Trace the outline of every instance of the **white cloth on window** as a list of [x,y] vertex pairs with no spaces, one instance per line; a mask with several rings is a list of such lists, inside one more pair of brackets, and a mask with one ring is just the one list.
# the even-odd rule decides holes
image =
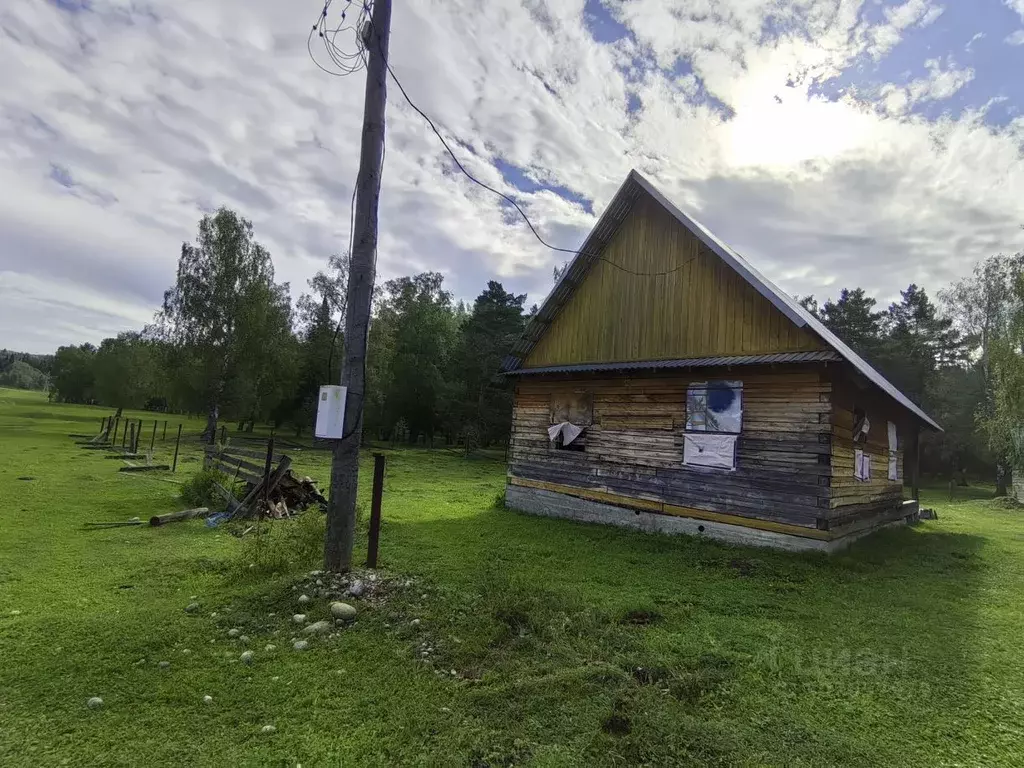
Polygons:
[[549,426],[548,431],[549,439],[553,444],[561,433],[562,436],[562,445],[569,445],[584,431],[583,427],[575,425],[567,421]]
[[857,480],[869,481],[871,477],[870,462],[870,455],[859,449],[855,449],[854,454],[854,475]]
[[685,433],[684,438],[684,464],[695,466],[701,466],[734,469],[735,463],[736,435]]
[[898,451],[897,430],[896,426],[893,422],[889,421],[887,425],[888,427],[888,443],[890,451]]
[[898,464],[897,455],[894,453],[890,453],[888,460],[888,479],[891,481],[899,481],[898,470]]

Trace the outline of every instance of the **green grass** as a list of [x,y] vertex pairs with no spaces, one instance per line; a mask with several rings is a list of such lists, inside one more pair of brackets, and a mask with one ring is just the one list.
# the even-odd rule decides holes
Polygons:
[[[382,574],[413,585],[392,590],[384,603],[363,604],[357,625],[301,654],[290,649],[296,580],[318,565],[322,520],[316,512],[272,526],[269,536],[240,539],[195,521],[159,528],[83,529],[84,522],[142,517],[181,508],[169,479],[117,474],[117,462],[77,447],[67,433],[96,431],[105,409],[48,404],[35,393],[0,392],[0,765],[637,765],[1020,765],[1024,759],[1024,689],[1024,511],[959,490],[960,501],[932,500],[940,519],[878,534],[839,556],[791,555],[521,516],[493,506],[505,478],[502,464],[441,451],[389,451],[382,538]],[[327,458],[322,452],[294,451],[299,470],[326,481]],[[234,625],[250,634],[257,661],[250,668],[237,663],[241,648],[225,634]],[[189,443],[177,479],[198,468],[198,447]],[[203,606],[198,616],[183,611],[194,595]],[[324,617],[327,605],[315,599],[307,613]],[[105,699],[102,710],[86,709],[92,695]],[[434,649],[429,663],[420,656],[423,643]]]

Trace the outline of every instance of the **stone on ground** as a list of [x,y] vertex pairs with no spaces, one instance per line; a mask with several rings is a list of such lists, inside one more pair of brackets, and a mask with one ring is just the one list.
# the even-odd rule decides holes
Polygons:
[[193,602],[186,606],[185,612],[189,613],[193,613],[197,612],[200,608],[199,603]]
[[203,702],[206,704],[212,704],[213,702],[213,697],[209,695],[205,695],[203,698]]
[[247,665],[251,665],[253,660],[253,651],[246,651],[241,654],[240,659],[243,663]]
[[93,696],[95,697],[90,697],[87,701],[88,708],[93,709],[97,709],[103,706],[103,702],[102,698]]
[[168,661],[161,661],[158,663],[158,667],[162,670],[166,670],[170,668],[170,662]]
[[363,582],[359,580],[355,580],[350,586],[348,590],[349,594],[355,597],[360,597],[364,594],[365,590],[365,586]]
[[269,724],[262,727],[261,732],[265,734],[270,734],[275,732],[276,730],[275,726]]
[[305,623],[306,619],[306,614],[295,614],[292,618],[294,623],[301,624]]
[[343,602],[333,602],[330,607],[331,613],[334,618],[349,621],[355,618],[357,614],[356,610],[353,606]]
[[264,647],[266,652],[271,652],[275,650],[276,650],[276,646],[272,644],[268,644]]
[[327,621],[321,620],[307,626],[302,629],[305,634],[320,634],[325,633],[330,630],[331,624]]
[[293,644],[293,649],[297,651],[302,651],[308,649],[309,645],[308,641],[304,640],[296,640]]
[[310,602],[310,599],[308,595],[304,594],[303,594],[299,596],[298,601],[301,604],[306,604]]
[[238,638],[241,634],[241,630],[237,628],[233,628],[228,630],[227,635],[231,638]]

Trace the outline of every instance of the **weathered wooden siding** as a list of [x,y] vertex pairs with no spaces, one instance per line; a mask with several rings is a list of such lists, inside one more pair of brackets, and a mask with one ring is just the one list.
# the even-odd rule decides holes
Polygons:
[[[827,348],[815,335],[797,327],[657,203],[644,196],[620,227],[607,248],[525,361],[525,368],[559,364],[674,359],[708,356],[807,351]],[[632,272],[669,273],[656,276],[630,274],[614,264]]]
[[[775,370],[766,368],[667,375],[521,379],[517,385],[509,468],[511,477],[573,486],[600,493],[620,494],[669,506],[661,510],[671,514],[685,514],[672,506],[784,523],[817,530],[830,513],[832,385],[817,368]],[[743,381],[743,430],[739,438],[736,471],[701,469],[682,464],[686,393],[689,382],[723,378]],[[588,429],[586,451],[581,453],[553,449],[547,438],[552,394],[570,392],[593,393],[593,425]]]
[[[846,378],[835,374],[833,378],[832,419],[832,490],[830,519],[836,527],[848,525],[858,519],[897,508],[903,500],[904,451],[911,425],[907,415],[875,392],[857,388]],[[897,427],[897,481],[888,480],[888,461],[889,451],[887,421],[893,421]],[[854,410],[857,406],[863,409],[870,423],[867,441],[855,445],[853,441]],[[854,477],[854,452],[858,447],[871,457],[871,479],[865,482]]]

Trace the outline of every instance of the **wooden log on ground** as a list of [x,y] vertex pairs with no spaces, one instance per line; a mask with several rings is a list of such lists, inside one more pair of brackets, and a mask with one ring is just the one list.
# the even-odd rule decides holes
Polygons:
[[108,454],[103,458],[110,459],[144,459],[146,454],[135,454],[126,452],[122,454],[119,453],[115,454]]
[[200,507],[172,513],[168,513],[163,515],[157,515],[150,518],[149,522],[150,526],[157,527],[168,523],[192,519],[206,515],[210,510],[206,507]]
[[127,466],[119,468],[119,472],[142,472],[151,471],[170,470],[170,465],[152,465],[148,466],[142,465],[144,466]]

